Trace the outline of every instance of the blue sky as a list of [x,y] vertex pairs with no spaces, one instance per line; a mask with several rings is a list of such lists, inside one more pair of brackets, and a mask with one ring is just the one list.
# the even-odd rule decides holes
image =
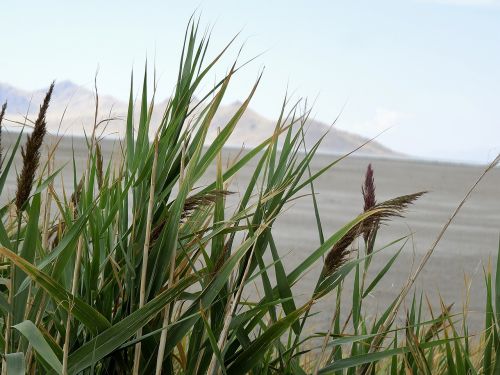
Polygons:
[[330,123],[345,106],[337,127],[371,137],[387,127],[392,128],[380,137],[380,141],[395,150],[426,158],[462,161],[486,162],[500,152],[500,1],[482,0],[316,1],[184,1],[180,4],[168,1],[46,1],[12,2],[4,6],[0,15],[2,31],[2,52],[0,56],[0,80],[25,89],[42,88],[53,79],[67,79],[90,87],[99,66],[99,91],[123,99],[127,98],[130,70],[142,70],[146,56],[155,63],[160,77],[159,96],[168,97],[174,82],[184,29],[189,16],[196,10],[204,26],[213,27],[212,52],[217,52],[236,32],[241,32],[237,45],[224,63],[225,68],[236,55],[240,45],[244,43],[243,58],[249,58],[265,52],[240,73],[228,95],[228,101],[238,100],[246,95],[261,69],[265,67],[263,80],[251,107],[267,117],[276,118],[287,86],[296,97],[303,96],[315,103],[313,114],[319,120]]

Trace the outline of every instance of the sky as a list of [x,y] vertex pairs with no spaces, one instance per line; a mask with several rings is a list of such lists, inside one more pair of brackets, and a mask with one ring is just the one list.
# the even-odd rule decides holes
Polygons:
[[381,143],[397,151],[423,158],[463,162],[486,163],[500,153],[500,0],[290,1],[256,0],[243,2],[219,0],[183,1],[30,1],[4,3],[0,16],[2,32],[0,59],[0,81],[24,89],[45,88],[51,80],[69,80],[91,88],[97,69],[99,91],[125,101],[128,96],[131,70],[139,78],[146,63],[156,66],[159,79],[158,98],[165,98],[171,93],[175,80],[185,27],[190,16],[195,12],[203,29],[211,30],[211,55],[215,55],[236,33],[240,33],[221,68],[210,77],[210,83],[221,77],[243,46],[239,61],[256,58],[239,72],[228,93],[226,102],[241,100],[246,96],[261,71],[264,75],[250,107],[268,118],[277,118],[285,93],[296,99],[303,97],[313,106],[312,116],[329,124],[342,112],[336,126],[341,129],[371,137],[388,128],[378,139]]

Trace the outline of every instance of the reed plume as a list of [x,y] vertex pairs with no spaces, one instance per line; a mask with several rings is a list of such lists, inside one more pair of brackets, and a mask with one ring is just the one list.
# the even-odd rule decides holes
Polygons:
[[79,201],[80,203],[81,194],[83,189],[84,181],[84,176],[82,176],[75,190],[70,197],[70,201],[73,207],[74,212],[76,213],[78,209]]
[[402,217],[405,210],[418,199],[422,196],[428,192],[426,191],[422,191],[416,193],[400,196],[383,202],[374,206],[373,209],[383,209],[384,213],[381,218],[382,220],[387,219],[393,217]]
[[97,178],[98,188],[101,189],[103,185],[103,158],[101,148],[99,142],[96,142],[96,172]]
[[447,320],[450,315],[450,312],[454,304],[453,303],[451,304],[443,307],[443,311],[431,326],[429,327],[424,336],[423,342],[428,342],[439,333],[440,330],[444,328]]
[[18,177],[17,182],[17,187],[15,204],[18,212],[21,212],[29,198],[35,177],[36,171],[39,165],[41,148],[46,131],[46,115],[54,86],[54,82],[52,82],[40,108],[37,120],[35,122],[33,132],[27,136],[26,146],[21,148],[23,164],[21,173]]
[[325,259],[325,268],[326,274],[330,275],[334,272],[347,261],[348,256],[350,253],[349,247],[354,240],[357,236],[359,232],[359,226],[354,226],[334,245],[327,255]]
[[227,196],[233,193],[226,190],[213,190],[205,193],[201,195],[195,195],[186,199],[181,216],[184,219],[190,216],[194,212],[201,208],[201,207],[208,206],[215,203],[218,198]]
[[364,210],[365,212],[369,210],[375,206],[376,202],[375,193],[374,172],[371,163],[370,163],[367,168],[364,185],[362,187],[362,192],[364,200]]
[[[210,206],[216,202],[218,197],[223,197],[234,193],[226,190],[213,190],[205,193],[192,196],[187,198],[185,201],[181,215],[181,220],[185,221],[186,219],[190,217],[192,213],[204,207]],[[160,236],[166,223],[166,219],[162,219],[152,230],[151,237],[151,245],[153,245]]]
[[[375,192],[374,173],[371,163],[367,167],[364,184],[361,186],[364,203],[364,212],[366,212],[373,208],[376,204]],[[374,222],[371,226],[370,223],[368,225],[364,225],[362,231],[365,244],[368,244],[368,240],[371,234],[377,226]]]
[[7,106],[7,102],[5,102],[2,106],[1,110],[0,111],[0,170],[1,172],[2,162],[3,164],[2,149],[2,124],[5,113]]
[[368,216],[352,227],[332,248],[325,258],[324,268],[327,275],[331,274],[337,270],[341,265],[345,263],[350,253],[349,247],[359,235],[363,234],[365,230],[373,231],[373,226],[390,219],[394,217],[402,217],[403,212],[415,201],[427,192],[425,191],[402,196],[385,201],[379,204],[375,204],[372,208],[365,212]]

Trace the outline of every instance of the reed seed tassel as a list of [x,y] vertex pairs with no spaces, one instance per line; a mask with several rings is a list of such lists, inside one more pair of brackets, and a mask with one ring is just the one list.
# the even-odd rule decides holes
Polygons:
[[374,172],[371,163],[370,163],[367,168],[364,185],[362,186],[362,190],[364,201],[364,210],[365,212],[374,207],[376,203],[375,194]]
[[98,185],[98,189],[102,189],[103,183],[103,158],[100,145],[99,142],[96,142],[96,173]]
[[[362,185],[362,192],[364,203],[364,212],[366,212],[373,208],[376,204],[375,191],[374,174],[371,163],[368,166],[366,171],[364,185]],[[365,225],[362,230],[365,243],[368,243],[368,240],[371,233],[377,226],[374,222],[373,225]]]
[[332,248],[325,258],[324,271],[329,276],[338,269],[341,265],[345,263],[350,252],[348,248],[355,239],[366,230],[372,231],[375,225],[395,217],[401,217],[403,212],[416,200],[427,192],[418,192],[418,193],[406,195],[391,199],[375,205],[365,213],[369,215],[352,227],[347,232]]
[[0,111],[0,173],[1,171],[3,161],[2,152],[2,123],[5,113],[7,106],[7,102],[5,102],[2,106],[2,107]]
[[332,274],[334,272],[341,266],[345,263],[350,252],[348,248],[358,235],[359,231],[359,224],[350,229],[336,244],[335,244],[327,255],[325,259],[325,270],[328,275]]
[[[146,230],[143,251],[140,285],[139,304],[138,309],[144,307],[146,296],[147,270],[149,255],[149,251],[151,235],[152,223],[154,211],[156,180],[159,146],[159,141],[157,136],[154,142],[154,148],[153,163],[151,173],[150,187],[146,221]],[[132,374],[137,375],[139,374],[139,370],[141,354],[141,342],[139,342],[135,345],[133,369]],[[142,336],[142,327],[136,332],[136,337],[139,338]]]
[[26,146],[21,148],[21,152],[23,161],[22,171],[17,180],[17,187],[15,204],[18,212],[21,212],[29,198],[35,177],[36,171],[39,165],[41,148],[46,131],[46,115],[54,86],[54,82],[50,85],[40,109],[39,114],[34,126],[33,132],[27,136]]
[[[74,269],[73,274],[71,293],[73,297],[77,295],[79,283],[79,279],[83,248],[84,244],[83,242],[84,238],[81,234],[78,241],[77,250]],[[63,346],[63,350],[62,375],[68,375],[68,366],[69,352],[70,346],[72,313],[71,312],[71,304],[68,313],[66,323],[65,338]]]

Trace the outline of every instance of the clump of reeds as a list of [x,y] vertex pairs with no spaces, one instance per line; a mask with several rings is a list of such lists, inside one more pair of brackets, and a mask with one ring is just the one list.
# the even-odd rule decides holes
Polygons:
[[46,115],[54,86],[54,81],[50,86],[40,107],[39,113],[34,125],[33,132],[27,136],[27,140],[25,146],[21,148],[23,164],[21,173],[18,177],[17,182],[17,187],[15,203],[18,212],[22,211],[26,202],[28,201],[35,177],[36,171],[39,165],[40,159],[41,148],[46,131]]
[[[495,291],[500,289],[500,276],[492,278],[498,283],[493,289],[491,272],[486,273],[487,294],[484,354],[480,354],[483,365],[474,359],[466,337],[458,335],[452,325],[456,317],[446,313],[425,323],[418,300],[410,309],[408,324],[414,337],[411,349],[404,338],[405,327],[398,327],[395,317],[409,290],[406,285],[384,313],[368,319],[363,300],[379,290],[379,283],[389,272],[408,237],[403,237],[382,248],[402,243],[401,247],[375,276],[369,268],[373,246],[379,224],[399,215],[423,193],[408,195],[377,203],[373,168],[369,165],[362,185],[363,201],[362,214],[338,231],[324,236],[317,204],[313,204],[321,244],[304,248],[305,258],[292,271],[287,268],[274,229],[284,223],[276,220],[309,184],[314,195],[313,182],[344,157],[315,173],[305,176],[317,147],[299,157],[307,117],[295,117],[297,104],[286,114],[287,99],[273,134],[223,172],[221,158],[222,149],[246,109],[254,90],[205,150],[206,137],[233,72],[202,95],[206,99],[197,102],[197,115],[192,118],[194,95],[216,61],[204,62],[206,42],[197,43],[197,24],[187,34],[176,86],[160,124],[151,124],[154,100],[149,104],[146,72],[144,79],[140,116],[135,116],[133,91],[131,86],[125,145],[122,155],[110,154],[108,168],[103,171],[102,154],[108,148],[93,141],[87,144],[87,167],[83,173],[73,172],[74,196],[61,199],[44,172],[39,188],[50,200],[40,193],[40,207],[56,202],[59,213],[52,215],[31,210],[30,215],[18,215],[17,231],[6,209],[0,210],[0,276],[4,282],[0,292],[3,338],[3,373],[48,373],[144,373],[165,372],[202,373],[235,375],[245,373],[309,373],[314,364],[314,374],[342,373],[350,367],[349,373],[371,374],[391,367],[390,373],[419,373],[414,356],[428,362],[428,373],[446,373],[447,367],[463,368],[464,359],[475,366],[475,372],[491,374],[498,354]],[[20,188],[14,202],[20,211],[27,205],[39,161],[52,85],[42,106],[35,128],[23,150],[23,170],[19,177]],[[338,299],[332,312],[329,331],[311,335],[309,319],[312,304],[333,292]],[[233,213],[224,200],[231,179],[244,167],[254,168]],[[296,299],[294,287],[310,272],[325,255],[324,271],[317,278],[317,287],[305,302]],[[368,236],[367,256],[349,260],[353,242]],[[307,351],[323,335],[322,354],[306,364]],[[217,161],[216,179],[209,181],[208,167]],[[148,137],[152,125],[160,127],[153,145]],[[40,247],[39,227],[46,232]],[[263,287],[253,294],[248,291],[261,283]],[[362,370],[368,362],[374,372]],[[352,296],[346,295],[352,281]]]

